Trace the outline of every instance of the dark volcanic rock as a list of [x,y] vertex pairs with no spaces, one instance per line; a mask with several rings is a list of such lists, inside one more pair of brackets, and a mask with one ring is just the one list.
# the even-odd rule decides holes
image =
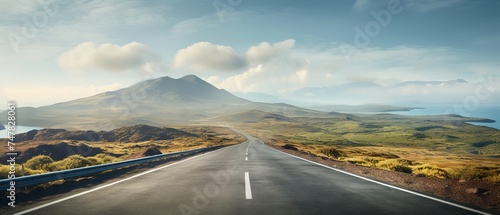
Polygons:
[[146,149],[143,149],[128,156],[126,159],[133,159],[150,156],[162,154],[160,150],[156,147],[150,147]]
[[286,144],[282,146],[282,148],[291,150],[298,151],[298,149],[294,146],[290,144]]
[[162,152],[156,147],[150,147],[148,148],[147,148],[145,152],[142,155],[143,157],[157,155],[162,154]]

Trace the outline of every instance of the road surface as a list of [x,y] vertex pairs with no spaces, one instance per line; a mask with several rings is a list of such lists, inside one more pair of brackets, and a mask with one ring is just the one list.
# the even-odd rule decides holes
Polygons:
[[84,215],[93,214],[247,214],[251,215],[264,214],[372,214],[413,214],[417,215],[428,214],[446,214],[453,215],[479,213],[389,187],[346,174],[282,153],[263,144],[260,140],[250,137],[248,141],[237,145],[224,148],[172,164],[166,165],[114,183],[95,188],[79,194],[59,199],[41,202],[15,211],[28,214],[80,214]]

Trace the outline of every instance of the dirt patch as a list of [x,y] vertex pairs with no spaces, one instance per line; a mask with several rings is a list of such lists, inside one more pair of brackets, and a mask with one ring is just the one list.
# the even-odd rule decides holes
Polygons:
[[287,149],[278,145],[270,144],[265,140],[266,144],[278,150],[338,169],[342,170],[399,187],[429,195],[452,200],[468,206],[472,208],[477,208],[495,214],[500,214],[500,183],[474,180],[469,181],[452,179],[443,179],[427,177],[419,177],[409,174],[360,166],[351,163],[333,160],[323,157],[316,156],[310,153]]

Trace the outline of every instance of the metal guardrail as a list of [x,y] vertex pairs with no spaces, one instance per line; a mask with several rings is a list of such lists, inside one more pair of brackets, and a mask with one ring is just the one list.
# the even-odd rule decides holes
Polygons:
[[9,188],[11,182],[15,182],[15,189],[22,187],[45,183],[57,180],[77,177],[89,175],[101,172],[139,164],[148,162],[160,159],[171,157],[179,155],[189,155],[198,153],[222,147],[223,146],[213,146],[209,147],[191,150],[183,151],[140,158],[122,161],[118,162],[85,167],[59,171],[27,176],[17,177],[14,179],[4,179],[0,180],[0,190],[4,191]]

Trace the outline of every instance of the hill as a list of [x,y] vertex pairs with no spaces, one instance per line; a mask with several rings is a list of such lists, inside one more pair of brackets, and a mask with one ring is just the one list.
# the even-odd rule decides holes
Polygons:
[[30,141],[28,140],[41,141],[66,140],[81,141],[96,141],[119,142],[136,142],[152,140],[168,140],[183,137],[194,137],[195,135],[187,132],[172,128],[161,127],[156,127],[145,125],[136,125],[134,126],[130,126],[119,128],[109,131],[83,131],[79,130],[75,131],[68,131],[64,129],[49,129],[33,130],[25,133],[17,134],[16,139],[17,142]]
[[255,123],[265,121],[277,121],[290,122],[295,120],[280,114],[272,113],[256,110],[251,110],[253,111],[248,111],[232,114],[226,115],[219,117],[216,118],[215,121],[228,122],[238,122]]
[[253,102],[237,97],[226,91],[215,87],[194,75],[190,75],[177,79],[166,77],[144,81],[123,89],[101,93],[96,95],[37,108],[29,107],[18,107],[18,124],[47,128],[63,128],[69,130],[110,130],[121,127],[142,124],[160,126],[190,123],[232,113],[248,110],[258,110],[295,115],[322,114],[317,111],[313,111],[285,104],[274,104]]

